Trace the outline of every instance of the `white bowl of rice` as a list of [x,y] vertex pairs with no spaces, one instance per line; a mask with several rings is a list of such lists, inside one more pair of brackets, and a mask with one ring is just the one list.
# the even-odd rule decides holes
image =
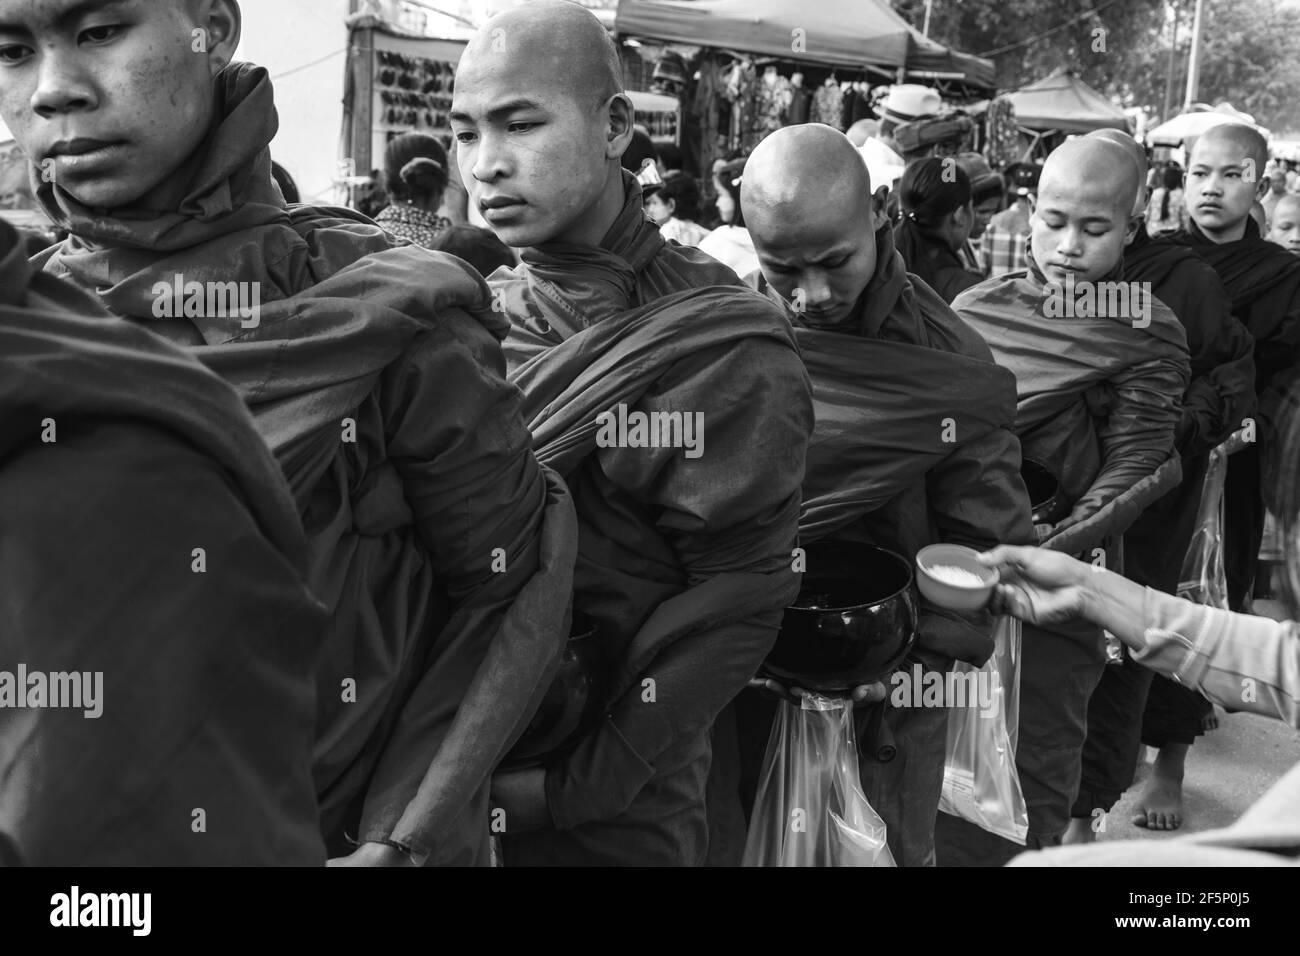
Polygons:
[[976,550],[959,545],[937,544],[920,549],[916,557],[917,583],[922,596],[938,606],[951,610],[970,611],[981,609],[986,605],[999,578],[998,570],[981,565]]

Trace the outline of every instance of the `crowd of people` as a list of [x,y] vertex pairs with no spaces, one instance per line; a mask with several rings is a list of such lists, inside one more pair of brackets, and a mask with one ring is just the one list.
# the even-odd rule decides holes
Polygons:
[[[1267,510],[1291,529],[1300,481],[1300,430],[1290,397],[1300,375],[1300,203],[1254,127],[1224,123],[1196,140],[1185,170],[1150,168],[1147,150],[1118,130],[1066,140],[1044,162],[994,171],[979,153],[901,149],[897,178],[875,159],[900,143],[888,118],[861,142],[815,121],[778,128],[696,180],[637,127],[617,51],[600,21],[578,4],[542,0],[498,14],[469,43],[456,73],[452,149],[422,133],[394,138],[385,154],[384,201],[370,212],[289,202],[292,180],[271,165],[277,118],[267,71],[233,60],[242,27],[237,0],[137,4],[107,27],[94,8],[0,0],[0,24],[18,24],[0,80],[0,113],[31,162],[37,200],[66,238],[29,259],[25,242],[0,223],[0,863],[91,865],[738,865],[773,715],[807,695],[760,673],[800,587],[803,549],[822,542],[867,543],[912,559],[928,544],[966,544],[1003,575],[989,606],[964,613],[921,599],[908,667],[941,674],[990,659],[999,614],[1024,621],[1016,768],[1029,819],[1023,846],[940,812],[950,707],[883,707],[881,684],[850,688],[860,723],[882,720],[897,755],[859,754],[859,780],[900,866],[1087,863],[1092,820],[1133,785],[1142,742],[1161,750],[1140,805],[1143,826],[1176,829],[1184,762],[1211,702],[1300,724],[1300,640],[1295,626],[1249,617]],[[528,762],[511,761],[579,635],[590,642],[599,705],[568,745]],[[1167,862],[1257,862],[1300,849],[1300,775],[1293,771],[1237,835],[1162,853]],[[1174,598],[1216,450],[1231,449],[1225,485],[1226,611]],[[1038,520],[1021,469],[1032,459],[1056,476],[1065,508]],[[637,416],[656,425],[609,440],[607,424]],[[699,421],[693,444],[670,425]],[[1125,650],[1108,666],[1108,635]]]

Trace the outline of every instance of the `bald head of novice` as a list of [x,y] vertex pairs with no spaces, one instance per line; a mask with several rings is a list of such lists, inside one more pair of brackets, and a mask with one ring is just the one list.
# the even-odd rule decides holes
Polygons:
[[1035,261],[1049,280],[1100,281],[1120,263],[1124,246],[1135,234],[1138,221],[1133,214],[1139,183],[1139,169],[1122,146],[1104,139],[1084,137],[1066,142],[1049,156],[1043,167],[1031,222],[1031,246]]
[[844,134],[822,123],[786,127],[767,136],[749,157],[740,186],[743,212],[765,280],[814,326],[833,327],[849,319],[862,293],[875,274],[877,262],[875,233],[884,223],[885,186],[873,197],[871,179],[862,156]]
[[1268,144],[1264,136],[1255,128],[1239,123],[1226,123],[1211,128],[1198,138],[1194,146],[1190,162],[1194,163],[1198,155],[1213,151],[1226,149],[1237,155],[1242,165],[1248,159],[1251,165],[1245,168],[1254,170],[1254,182],[1261,182],[1268,159]]
[[1138,169],[1138,187],[1133,208],[1133,215],[1143,215],[1148,197],[1146,185],[1149,169],[1149,164],[1145,149],[1129,134],[1115,129],[1101,129],[1088,134],[1088,138],[1094,138],[1112,142],[1121,147],[1130,157]]
[[591,12],[577,4],[558,0],[537,0],[493,16],[469,43],[459,64],[450,116],[462,178],[492,229],[508,245],[518,247],[559,241],[598,245],[622,209],[625,199],[620,161],[633,136],[634,110],[623,90],[621,61],[607,30]]
[[1300,196],[1293,194],[1285,194],[1278,201],[1273,210],[1270,230],[1268,236],[1269,241],[1279,245],[1295,254],[1300,254]]

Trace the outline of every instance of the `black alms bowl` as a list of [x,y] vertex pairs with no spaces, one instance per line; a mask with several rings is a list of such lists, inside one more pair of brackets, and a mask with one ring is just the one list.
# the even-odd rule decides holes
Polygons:
[[1055,524],[1069,514],[1069,507],[1061,492],[1059,480],[1047,466],[1033,459],[1023,459],[1021,469],[1021,476],[1027,487],[1031,504],[1033,524]]
[[910,563],[893,552],[863,544],[835,543],[807,546],[807,568],[796,604],[786,609],[779,637],[763,668],[763,673],[786,685],[826,694],[844,693],[856,686],[886,679],[908,654],[916,639],[917,606]]
[[521,769],[542,764],[572,748],[599,720],[604,705],[605,673],[598,647],[598,630],[586,616],[575,613],[572,629],[561,664],[530,723],[501,765],[504,770]]

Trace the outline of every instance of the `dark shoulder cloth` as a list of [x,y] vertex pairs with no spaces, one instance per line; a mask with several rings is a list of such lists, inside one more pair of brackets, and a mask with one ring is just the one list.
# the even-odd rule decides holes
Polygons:
[[315,719],[311,666],[324,616],[305,585],[306,545],[288,489],[237,393],[178,349],[100,310],[93,301],[47,275],[31,275],[12,230],[0,223],[0,519],[7,547],[0,547],[0,580],[7,582],[0,606],[0,739],[30,742],[0,753],[0,834],[7,834],[24,862],[40,865],[318,865],[325,861],[309,764]]

